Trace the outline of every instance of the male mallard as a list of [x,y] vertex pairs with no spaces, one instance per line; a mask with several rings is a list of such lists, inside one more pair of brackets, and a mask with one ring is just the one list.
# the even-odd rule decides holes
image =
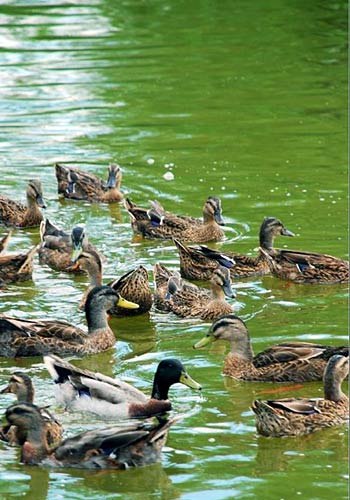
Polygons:
[[76,326],[64,321],[56,320],[27,320],[0,315],[0,356],[7,357],[13,357],[36,356],[50,353],[69,354],[91,354],[100,352],[110,348],[115,344],[114,332],[108,327],[106,311],[117,304],[122,307],[137,308],[138,305],[124,300],[119,294],[107,286],[99,286],[90,291],[86,302],[85,311],[88,328],[87,332]]
[[182,241],[204,242],[211,241],[218,241],[224,239],[224,232],[220,226],[224,224],[222,218],[221,202],[219,198],[211,196],[206,201],[203,208],[203,220],[190,217],[181,216],[173,214],[164,210],[162,206],[157,202],[151,202],[152,208],[149,210],[135,206],[129,199],[125,199],[125,206],[130,215],[132,228],[137,233],[141,233],[144,237],[151,238],[168,239],[177,238]]
[[[127,310],[119,307],[115,307],[108,311],[112,315],[116,316],[135,315],[142,314],[150,310],[153,302],[152,295],[149,285],[148,276],[148,272],[141,264],[139,267],[108,283],[108,285],[121,295],[127,300],[131,300],[140,306],[134,310]],[[99,254],[92,250],[87,250],[74,256],[72,260],[75,261],[75,265],[70,266],[74,269],[80,269],[85,271],[89,274],[90,283],[89,287],[84,294],[79,305],[79,309],[84,309],[87,293],[95,286],[102,284],[102,263]]]
[[94,175],[80,170],[76,168],[63,166],[58,164],[55,165],[55,171],[58,184],[58,193],[69,199],[80,200],[86,200],[92,202],[102,202],[106,203],[119,202],[123,200],[123,195],[120,190],[122,175],[121,169],[119,165],[113,163],[108,166],[108,181],[106,183]]
[[261,435],[274,437],[291,436],[296,436],[308,434],[320,429],[342,424],[348,420],[349,414],[349,402],[348,397],[341,391],[341,383],[347,377],[349,369],[349,359],[338,354],[332,356],[329,360],[324,373],[324,399],[319,398],[315,399],[297,398],[263,401],[259,400],[255,400],[252,405],[252,409],[256,417],[256,424],[257,430]]
[[[0,394],[9,393],[16,394],[18,403],[33,403],[34,397],[34,387],[31,378],[26,374],[17,370],[11,376],[8,385],[0,391]],[[39,410],[44,422],[44,431],[46,435],[47,442],[49,446],[55,446],[59,444],[62,439],[62,426],[46,408],[39,408]],[[0,431],[0,439],[8,442],[14,445],[18,444],[22,445],[24,443],[23,436],[21,436],[17,427],[9,425],[11,426],[4,426]]]
[[[165,272],[169,272],[168,287],[168,292],[162,301],[163,292],[162,287],[157,296],[157,301],[165,302],[163,309],[167,309],[182,317],[198,317],[204,320],[213,320],[227,313],[233,312],[233,307],[225,301],[225,295],[232,298],[234,295],[231,285],[230,275],[228,269],[221,267],[214,270],[211,280],[211,291],[192,285],[187,285],[179,282],[178,277],[175,272],[174,279],[171,275],[171,271],[157,263],[154,268],[155,283],[161,284],[161,280],[157,277],[161,275],[165,276]],[[157,288],[155,293],[157,294]]]
[[46,466],[86,468],[93,469],[123,469],[151,464],[160,460],[162,448],[165,444],[169,427],[177,421],[180,417],[142,422],[129,422],[125,426],[120,425],[98,430],[87,431],[64,440],[56,449],[49,450],[44,430],[44,421],[37,406],[28,403],[19,403],[8,408],[5,415],[10,425],[16,425],[25,438],[21,453],[21,462],[27,465],[34,465],[41,464]]
[[44,362],[56,385],[55,392],[58,403],[70,409],[93,412],[104,417],[113,418],[148,417],[161,414],[171,409],[171,403],[168,398],[168,392],[171,385],[179,382],[189,387],[200,390],[201,386],[189,376],[181,362],[176,359],[165,359],[160,362],[155,373],[151,397],[147,396],[142,392],[129,384],[119,379],[114,379],[99,373],[94,373],[87,370],[80,369],[56,356],[50,355],[44,357]]
[[279,235],[288,236],[295,236],[292,232],[285,228],[279,219],[271,218],[265,218],[261,226],[259,235],[260,245],[259,254],[255,257],[251,257],[243,254],[239,254],[232,252],[219,252],[204,246],[197,248],[183,245],[178,239],[173,239],[178,250],[180,259],[180,268],[181,274],[184,278],[198,280],[209,280],[213,271],[220,265],[226,267],[230,270],[231,277],[238,278],[253,276],[260,276],[270,273],[269,261],[267,255],[273,251],[273,244],[275,237]]
[[26,281],[32,279],[33,266],[33,262],[34,256],[37,250],[36,246],[24,253],[0,255],[0,281],[7,283],[22,281]]
[[39,180],[29,180],[27,186],[26,194],[27,200],[27,206],[1,195],[0,196],[0,223],[11,226],[24,227],[33,227],[39,225],[43,218],[40,208],[46,208],[43,198],[41,183]]
[[47,265],[54,270],[68,272],[78,273],[82,270],[72,267],[72,254],[78,253],[84,249],[97,251],[95,247],[88,242],[84,225],[78,225],[72,228],[71,235],[58,228],[47,219],[41,223],[40,228],[41,243],[38,251],[40,264]]
[[251,381],[264,381],[283,382],[287,381],[300,382],[322,380],[325,367],[330,357],[335,354],[348,355],[349,350],[347,346],[333,347],[304,342],[285,342],[271,347],[254,356],[248,330],[243,320],[233,314],[229,314],[220,318],[213,323],[207,335],[195,344],[193,348],[199,348],[218,340],[224,340],[230,343],[231,348],[225,360],[223,374],[236,379]]

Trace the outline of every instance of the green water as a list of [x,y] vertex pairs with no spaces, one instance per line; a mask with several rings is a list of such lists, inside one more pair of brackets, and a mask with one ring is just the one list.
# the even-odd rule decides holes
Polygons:
[[[347,61],[346,56],[347,2],[337,1],[268,0],[264,2],[195,0],[191,1],[23,0],[1,2],[0,156],[0,192],[22,200],[28,177],[41,177],[48,206],[46,215],[65,229],[85,220],[90,240],[109,258],[105,270],[106,281],[142,263],[150,270],[157,260],[176,268],[179,260],[171,243],[134,240],[125,208],[62,202],[57,199],[53,164],[59,160],[105,176],[107,162],[118,161],[124,170],[123,189],[133,201],[145,205],[149,199],[158,199],[168,210],[200,216],[204,200],[212,193],[221,197],[227,228],[225,241],[214,247],[254,254],[260,223],[265,216],[277,216],[298,238],[278,241],[278,245],[347,257]],[[146,392],[150,390],[155,366],[165,356],[178,356],[204,388],[202,398],[180,385],[170,391],[175,410],[188,413],[188,417],[172,428],[161,464],[124,472],[67,470],[52,471],[19,465],[19,451],[0,444],[0,498],[73,499],[88,498],[218,500],[258,498],[273,500],[346,498],[348,476],[346,426],[335,428],[302,438],[272,439],[257,437],[250,405],[254,397],[322,396],[322,383],[307,384],[298,391],[267,393],[279,385],[236,382],[220,376],[226,346],[217,344],[208,350],[193,351],[192,346],[207,330],[208,324],[154,312],[148,317],[113,320],[112,325],[118,340],[113,351],[77,361],[78,365],[127,378]],[[347,342],[347,290],[345,286],[295,286],[270,277],[235,282],[241,316],[247,320],[256,352],[275,342],[289,339],[318,341],[334,345]],[[0,312],[23,317],[53,317],[85,324],[76,307],[88,280],[54,272],[36,263],[33,282],[11,285],[1,292]],[[63,413],[55,407],[52,384],[39,357],[27,360],[0,360],[1,384],[15,368],[25,369],[34,379],[39,404],[52,404],[69,433],[104,424],[87,415]],[[25,249],[39,240],[38,230],[15,231],[9,250]],[[0,398],[1,413],[13,401],[10,395]],[[165,181],[163,175],[171,169],[175,180]]]

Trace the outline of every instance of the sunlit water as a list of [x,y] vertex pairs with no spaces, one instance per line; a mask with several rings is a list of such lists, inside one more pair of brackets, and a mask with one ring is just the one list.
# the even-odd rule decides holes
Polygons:
[[[0,192],[16,199],[23,199],[27,178],[40,177],[48,205],[46,216],[67,230],[76,222],[86,222],[89,237],[108,259],[104,272],[106,281],[142,263],[150,270],[157,260],[177,269],[178,256],[172,243],[134,239],[124,207],[58,201],[53,165],[57,161],[78,166],[105,178],[108,162],[115,160],[123,167],[123,189],[133,201],[144,205],[156,198],[170,210],[199,217],[204,200],[212,193],[221,197],[226,221],[226,240],[214,247],[254,254],[258,245],[258,230],[264,216],[278,216],[298,237],[292,240],[279,239],[277,245],[347,256],[346,2],[309,2],[273,0],[266,2],[179,2],[41,1],[3,1],[0,10],[1,73],[0,86],[1,139]],[[112,321],[117,340],[114,350],[75,362],[82,366],[127,379],[149,393],[156,364],[165,356],[180,357],[193,377],[204,385],[202,397],[179,385],[170,390],[175,409],[189,415],[172,429],[160,465],[122,472],[51,471],[20,465],[18,451],[1,444],[0,497],[33,499],[86,498],[221,500],[236,498],[329,500],[347,498],[347,452],[346,427],[334,428],[305,438],[271,439],[257,437],[250,405],[254,397],[322,396],[322,383],[307,384],[298,391],[269,392],[279,385],[236,382],[220,376],[226,346],[217,344],[208,350],[193,351],[192,346],[207,330],[209,324],[152,311],[150,316]],[[296,286],[267,277],[234,282],[242,318],[247,320],[256,352],[273,343],[289,339],[318,341],[334,345],[347,342],[347,288],[343,286]],[[17,316],[62,318],[83,325],[85,320],[76,307],[88,279],[56,273],[36,262],[33,282],[11,285],[1,292],[0,312]],[[1,379],[4,383],[14,368],[26,370],[35,380],[38,403],[53,405],[69,434],[103,424],[89,415],[68,414],[55,407],[52,384],[39,358],[24,360],[0,360]],[[38,229],[14,232],[9,251],[25,249],[39,241]],[[4,395],[0,400],[3,411],[14,398]],[[163,175],[170,171],[175,179],[166,182]]]

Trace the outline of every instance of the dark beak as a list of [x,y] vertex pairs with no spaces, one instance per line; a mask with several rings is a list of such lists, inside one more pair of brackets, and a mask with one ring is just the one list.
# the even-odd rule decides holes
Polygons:
[[109,172],[109,175],[107,183],[107,188],[110,189],[115,187],[116,183],[116,177],[114,169]]
[[37,205],[42,208],[47,208],[47,206],[44,201],[41,195],[38,195],[36,198]]
[[281,236],[282,235],[290,237],[294,237],[295,235],[294,233],[285,228],[282,228],[281,232]]

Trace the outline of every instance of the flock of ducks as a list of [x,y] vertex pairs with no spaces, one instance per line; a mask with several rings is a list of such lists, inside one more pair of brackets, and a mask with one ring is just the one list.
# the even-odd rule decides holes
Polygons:
[[[146,238],[173,240],[180,256],[180,271],[171,270],[157,262],[154,267],[154,294],[150,289],[148,272],[142,265],[104,285],[102,269],[104,257],[87,239],[84,227],[79,225],[66,232],[42,216],[41,209],[45,207],[40,180],[29,180],[27,187],[27,205],[22,204],[0,195],[0,223],[11,228],[40,227],[41,244],[22,254],[7,254],[6,249],[12,229],[0,240],[0,280],[2,288],[9,283],[31,279],[34,255],[38,253],[40,263],[56,270],[71,273],[87,273],[90,283],[79,304],[80,309],[85,311],[87,330],[62,320],[27,320],[0,314],[0,356],[10,358],[29,356],[43,356],[45,365],[54,382],[57,402],[66,409],[93,413],[115,420],[126,419],[125,423],[104,429],[85,432],[62,441],[62,426],[49,411],[34,404],[34,389],[30,376],[16,370],[1,393],[14,393],[18,401],[6,410],[7,424],[0,429],[1,440],[21,446],[21,461],[27,464],[120,469],[152,463],[159,460],[169,429],[181,416],[169,417],[167,413],[172,407],[167,395],[171,386],[179,382],[197,390],[202,387],[192,379],[178,359],[163,359],[157,367],[150,397],[124,381],[78,368],[59,356],[66,355],[81,355],[101,352],[115,346],[115,336],[108,324],[108,315],[118,316],[144,314],[153,307],[184,317],[194,317],[213,321],[208,334],[193,346],[196,350],[220,339],[230,343],[230,350],[224,362],[223,374],[244,381],[302,382],[324,380],[324,398],[313,399],[297,398],[252,402],[252,409],[255,414],[257,430],[261,435],[278,437],[302,435],[345,422],[348,416],[348,399],[340,387],[348,372],[348,346],[335,347],[305,342],[283,342],[254,355],[247,326],[234,312],[235,307],[226,301],[226,297],[234,298],[230,278],[253,277],[268,274],[297,283],[331,284],[349,282],[349,264],[339,258],[315,253],[274,249],[274,239],[279,236],[294,237],[293,233],[274,217],[265,218],[260,226],[258,254],[254,257],[230,252],[218,252],[202,244],[224,239],[221,200],[211,195],[203,206],[203,217],[199,219],[170,213],[154,200],[147,209],[138,206],[120,192],[122,173],[117,164],[109,165],[107,182],[76,168],[55,164],[59,194],[67,199],[107,203],[124,202],[134,232]],[[183,279],[210,281],[210,289],[198,286]],[[200,243],[195,248],[183,242]]]

